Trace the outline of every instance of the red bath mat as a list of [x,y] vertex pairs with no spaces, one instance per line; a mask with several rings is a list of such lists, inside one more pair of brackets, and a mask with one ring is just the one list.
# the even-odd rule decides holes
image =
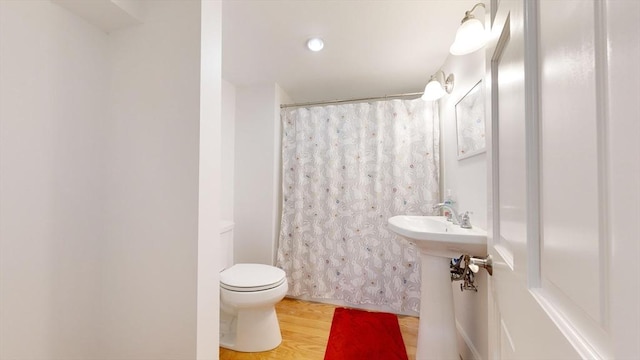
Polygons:
[[373,312],[342,308],[336,308],[332,322],[328,343],[325,354],[324,360],[408,360],[406,349],[401,334],[397,316],[389,313]]

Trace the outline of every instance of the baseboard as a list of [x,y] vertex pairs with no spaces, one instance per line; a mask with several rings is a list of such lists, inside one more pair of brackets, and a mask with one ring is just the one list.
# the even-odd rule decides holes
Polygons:
[[456,324],[457,334],[459,338],[458,343],[462,345],[460,356],[462,360],[483,360],[479,352],[475,347],[473,343],[468,335],[456,319]]

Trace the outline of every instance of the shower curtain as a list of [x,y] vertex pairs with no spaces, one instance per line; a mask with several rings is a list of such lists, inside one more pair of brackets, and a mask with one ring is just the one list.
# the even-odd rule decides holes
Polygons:
[[387,219],[395,215],[431,215],[433,205],[439,200],[439,124],[437,110],[433,103],[417,100],[396,100],[290,109],[282,109],[282,161],[283,196],[282,219],[276,264],[286,272],[289,285],[289,295],[321,299],[335,299],[354,304],[372,304],[386,306],[398,312],[418,312],[420,291],[420,262],[417,247],[388,230]]

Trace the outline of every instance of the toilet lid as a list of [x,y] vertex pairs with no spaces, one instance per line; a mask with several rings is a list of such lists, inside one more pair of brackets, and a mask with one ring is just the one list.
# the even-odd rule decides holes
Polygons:
[[283,270],[273,266],[261,264],[236,264],[220,273],[220,279],[221,287],[233,291],[257,291],[270,289],[278,286],[286,281],[286,275]]

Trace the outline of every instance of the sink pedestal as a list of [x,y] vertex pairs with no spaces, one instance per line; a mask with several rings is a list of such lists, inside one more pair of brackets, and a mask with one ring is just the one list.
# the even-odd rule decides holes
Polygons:
[[417,350],[416,359],[458,360],[460,358],[458,353],[452,290],[449,270],[450,258],[427,254],[422,249],[420,253],[421,261],[421,298]]
[[421,296],[417,351],[416,359],[459,360],[450,269],[451,258],[466,254],[475,255],[486,254],[486,231],[476,228],[466,229],[448,222],[444,216],[425,216],[400,215],[389,218],[388,223],[389,229],[399,235],[413,241],[420,252],[421,262]]

